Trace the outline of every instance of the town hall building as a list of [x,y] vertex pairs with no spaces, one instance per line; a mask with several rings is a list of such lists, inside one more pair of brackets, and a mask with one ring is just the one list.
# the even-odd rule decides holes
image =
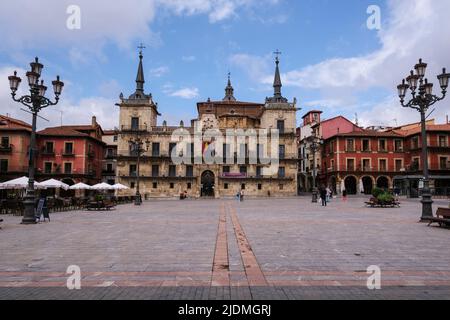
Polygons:
[[[118,129],[117,177],[119,182],[130,187],[127,195],[134,195],[138,189],[143,198],[172,198],[184,193],[193,198],[208,197],[217,198],[232,197],[242,190],[246,196],[257,197],[268,197],[295,196],[297,192],[298,155],[296,141],[296,99],[291,103],[281,94],[282,85],[279,67],[280,62],[277,56],[274,80],[274,94],[262,103],[243,102],[236,99],[233,86],[229,75],[224,98],[216,101],[210,100],[197,103],[198,116],[186,127],[183,121],[176,127],[167,126],[165,121],[158,126],[159,109],[151,94],[146,94],[144,88],[143,55],[140,51],[135,93],[126,98],[121,93],[120,101],[117,105],[120,109],[120,125]],[[220,131],[224,136],[228,131],[244,132],[264,130],[277,132],[277,141],[269,134],[265,145],[258,142],[256,146],[251,143],[251,136],[237,137],[233,144],[224,143],[218,147],[214,138],[202,140],[201,145],[192,143],[187,152],[193,161],[180,164],[174,163],[172,155],[180,149],[173,137],[175,132],[183,130],[193,136],[199,128],[204,132],[208,130]],[[223,160],[211,164],[198,159],[198,155],[203,155],[215,145],[212,155]],[[276,159],[277,164],[276,171],[266,170],[269,164],[264,158]],[[136,141],[141,150],[136,150]],[[252,158],[255,153],[257,160]],[[276,148],[272,147],[276,141]]]

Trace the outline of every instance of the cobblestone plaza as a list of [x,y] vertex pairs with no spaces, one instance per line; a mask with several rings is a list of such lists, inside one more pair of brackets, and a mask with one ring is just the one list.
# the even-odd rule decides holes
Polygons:
[[[419,222],[421,206],[418,201],[403,199],[401,209],[373,209],[364,207],[364,198],[351,198],[346,202],[336,198],[327,208],[312,204],[309,198],[287,198],[283,199],[249,200],[241,203],[231,200],[146,201],[141,208],[126,204],[110,212],[91,212],[81,211],[51,214],[51,221],[30,226],[20,225],[21,217],[5,216],[0,233],[0,299],[261,299],[390,299],[395,298],[450,299],[450,249],[448,245],[449,230],[431,227]],[[81,268],[81,290],[68,290],[66,269],[73,264]],[[381,290],[368,290],[368,266],[378,266],[381,270]],[[448,201],[436,200],[435,207],[448,205]]]

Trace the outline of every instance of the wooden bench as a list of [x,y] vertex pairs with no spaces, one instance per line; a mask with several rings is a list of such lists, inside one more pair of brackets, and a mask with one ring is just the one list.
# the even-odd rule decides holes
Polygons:
[[429,218],[427,219],[429,222],[428,226],[430,226],[434,223],[438,223],[440,227],[450,227],[450,208],[438,208],[436,214],[437,217]]
[[388,203],[384,203],[380,202],[377,200],[371,199],[370,201],[366,202],[365,201],[366,206],[373,208],[393,208],[400,207],[400,202],[396,200],[393,201]]

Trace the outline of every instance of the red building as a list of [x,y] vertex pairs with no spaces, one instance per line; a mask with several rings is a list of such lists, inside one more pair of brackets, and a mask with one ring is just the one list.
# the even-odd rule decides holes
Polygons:
[[42,130],[37,133],[38,156],[36,164],[38,180],[44,180],[52,178],[62,181],[70,185],[80,182],[91,184],[99,183],[102,179],[102,170],[106,144],[102,141],[103,131],[101,127],[93,116],[91,125],[69,126],[64,126],[49,128]]
[[[338,192],[344,187],[350,195],[362,192],[370,194],[374,186],[389,189],[396,189],[404,194],[414,197],[419,196],[420,180],[423,179],[421,157],[421,131],[420,124],[413,124],[384,131],[366,130],[359,129],[353,132],[345,133],[337,133],[325,139],[322,154],[322,170],[319,178],[322,183],[332,186]],[[429,162],[431,187],[436,195],[450,194],[450,124],[436,125],[431,120],[427,126],[427,132],[429,148]]]

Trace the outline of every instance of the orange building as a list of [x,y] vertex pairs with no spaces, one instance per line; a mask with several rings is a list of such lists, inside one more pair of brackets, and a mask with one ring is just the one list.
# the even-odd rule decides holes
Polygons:
[[31,131],[31,125],[24,122],[4,115],[0,115],[0,182],[9,180],[28,175],[28,161]]

